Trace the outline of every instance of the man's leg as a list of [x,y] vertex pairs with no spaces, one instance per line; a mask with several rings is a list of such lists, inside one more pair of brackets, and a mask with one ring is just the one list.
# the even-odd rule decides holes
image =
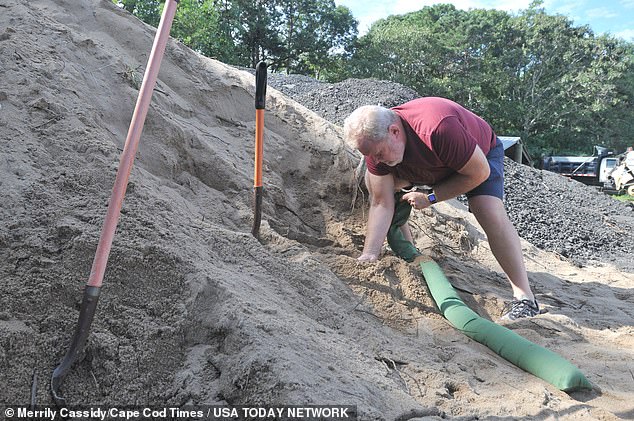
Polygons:
[[468,198],[470,209],[486,233],[493,254],[507,276],[511,284],[514,297],[520,300],[525,298],[534,301],[534,297],[529,284],[519,237],[506,212],[502,200],[497,197],[486,195],[479,195]]

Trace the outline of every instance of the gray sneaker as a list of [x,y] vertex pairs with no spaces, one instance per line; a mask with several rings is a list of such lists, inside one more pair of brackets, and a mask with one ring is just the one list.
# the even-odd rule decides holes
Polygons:
[[521,318],[533,317],[539,314],[540,312],[539,306],[536,300],[533,301],[526,299],[519,300],[515,299],[514,300],[506,304],[502,310],[502,314],[501,319],[506,320],[515,320]]

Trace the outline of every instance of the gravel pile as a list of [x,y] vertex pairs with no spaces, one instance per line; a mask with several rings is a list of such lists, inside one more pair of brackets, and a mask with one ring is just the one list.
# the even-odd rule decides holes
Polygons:
[[381,105],[389,108],[409,101],[419,96],[416,91],[397,83],[372,79],[350,79],[337,83],[324,83],[306,76],[294,75],[286,75],[274,73],[268,76],[268,84],[324,118],[338,125],[342,125],[345,118],[358,107],[364,105]]
[[[634,207],[616,200],[591,187],[556,174],[531,168],[506,158],[505,204],[511,219],[518,231],[519,235],[541,249],[556,252],[581,266],[592,260],[612,263],[627,270],[634,270],[631,257],[634,252]],[[323,83],[306,76],[275,74],[270,74],[268,81],[270,85],[335,124],[342,125],[344,119],[359,106],[369,104],[380,104],[389,108],[419,96],[415,91],[397,83],[368,79],[349,79],[339,83]]]
[[634,209],[631,205],[620,202],[592,187],[550,172],[537,170],[506,159],[505,164],[505,204],[511,219],[522,237],[541,249],[556,252],[579,264],[592,260],[608,261],[625,268],[632,269],[631,257],[634,252]]

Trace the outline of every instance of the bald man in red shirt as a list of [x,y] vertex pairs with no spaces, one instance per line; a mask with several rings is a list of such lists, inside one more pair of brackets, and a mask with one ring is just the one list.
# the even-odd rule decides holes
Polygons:
[[[514,297],[503,317],[511,320],[539,315],[539,307],[530,287],[518,235],[507,214],[503,204],[503,146],[488,123],[480,117],[458,104],[445,98],[426,97],[417,99],[391,109],[378,106],[363,106],[354,111],[344,122],[344,135],[347,143],[364,154],[367,168],[365,178],[371,196],[366,239],[362,255],[357,260],[369,262],[377,260],[391,224],[395,207],[395,193],[410,185],[425,185],[431,187],[432,191],[422,192],[416,189],[397,196],[417,210],[424,209],[438,202],[466,194],[470,209],[486,233],[493,253],[511,283]],[[413,241],[406,222],[401,228],[406,239]]]

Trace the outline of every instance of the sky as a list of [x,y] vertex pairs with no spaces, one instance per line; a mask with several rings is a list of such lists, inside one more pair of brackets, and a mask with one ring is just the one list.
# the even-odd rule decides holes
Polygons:
[[[548,14],[560,14],[569,17],[575,26],[589,25],[596,35],[606,33],[634,42],[634,0],[544,0],[543,6]],[[511,13],[528,8],[531,0],[418,0],[335,0],[335,4],[346,6],[350,9],[353,15],[359,22],[359,32],[361,36],[366,33],[372,22],[394,14],[402,14],[422,9],[425,6],[441,3],[451,3],[459,9],[467,10],[476,8],[504,10]]]

